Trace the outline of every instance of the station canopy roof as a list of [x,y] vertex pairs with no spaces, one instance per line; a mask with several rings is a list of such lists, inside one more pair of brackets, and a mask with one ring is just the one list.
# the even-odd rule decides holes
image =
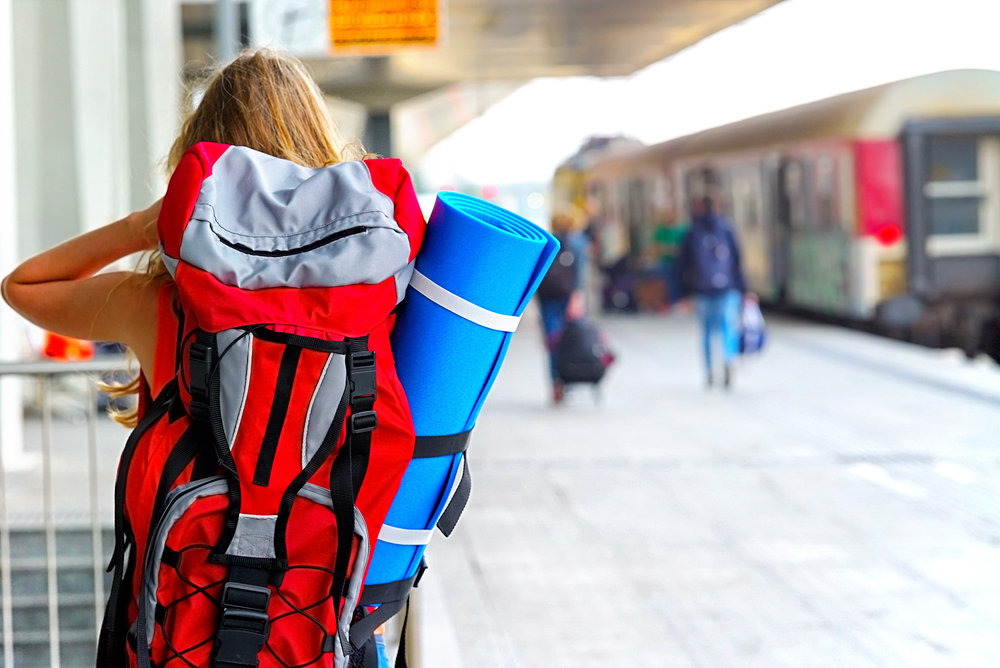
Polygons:
[[[401,50],[376,57],[332,57],[303,55],[324,91],[378,109],[459,82],[491,80],[521,81],[542,76],[624,76],[677,52],[722,29],[763,11],[781,0],[440,0],[445,27],[439,47]],[[210,7],[202,6],[202,11],[185,11],[185,35],[204,35],[211,22]]]

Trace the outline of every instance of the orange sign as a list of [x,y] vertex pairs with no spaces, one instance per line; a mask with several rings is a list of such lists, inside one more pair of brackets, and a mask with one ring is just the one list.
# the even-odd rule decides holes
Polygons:
[[439,0],[330,0],[330,20],[332,44],[334,53],[353,50],[385,52],[386,47],[419,46],[435,46],[439,38]]

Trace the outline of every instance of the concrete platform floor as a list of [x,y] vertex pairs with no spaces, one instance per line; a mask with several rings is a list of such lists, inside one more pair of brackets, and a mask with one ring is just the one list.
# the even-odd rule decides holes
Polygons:
[[[429,570],[419,590],[420,668],[975,668],[1000,666],[1000,367],[986,360],[969,362],[950,351],[933,351],[830,327],[773,319],[766,353],[739,366],[733,391],[705,390],[695,324],[690,318],[634,316],[603,321],[618,356],[597,403],[588,388],[575,388],[561,408],[549,407],[544,354],[536,322],[523,323],[476,429],[470,454],[474,483],[471,503],[451,539],[437,536],[428,551]],[[54,508],[60,526],[87,526],[90,517],[85,434],[73,380],[56,402],[53,447]],[[41,426],[33,419],[27,423],[25,466],[7,473],[8,510],[14,527],[39,527],[41,475],[36,465]],[[100,513],[110,524],[114,470],[127,432],[104,418],[98,425]]]
[[690,318],[622,317],[603,322],[619,356],[596,404],[587,388],[575,389],[564,407],[549,407],[540,335],[523,324],[476,429],[470,455],[474,485],[470,505],[450,540],[437,536],[428,550],[429,571],[422,586],[421,651],[423,668],[821,668],[995,667],[1000,664],[1000,367],[987,360],[969,362],[950,351],[934,351],[825,326],[774,319],[766,353],[739,366],[732,393],[704,388],[695,324]]

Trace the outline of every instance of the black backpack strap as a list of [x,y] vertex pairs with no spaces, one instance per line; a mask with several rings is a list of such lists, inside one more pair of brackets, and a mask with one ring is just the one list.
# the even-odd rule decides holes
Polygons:
[[[121,456],[115,488],[115,545],[108,569],[114,573],[98,644],[97,665],[115,668],[126,665],[125,636],[128,602],[131,595],[131,576],[135,566],[135,546],[124,513],[124,506],[127,478],[133,456],[143,434],[155,423],[167,413],[171,400],[178,391],[177,380],[173,379],[163,388],[127,441]],[[129,565],[125,565],[125,553],[130,544],[133,549],[129,550]],[[127,582],[128,586],[121,586]]]
[[[331,468],[330,487],[331,498],[338,528],[338,544],[331,590],[336,615],[339,620],[341,610],[341,600],[346,583],[354,536],[354,506],[367,469],[371,446],[371,433],[377,426],[378,421],[374,406],[376,398],[376,362],[375,353],[367,349],[367,337],[346,340],[349,345],[346,362],[351,413],[347,422],[348,429],[344,443]],[[346,652],[350,646],[346,638],[341,639]]]
[[410,602],[408,597],[406,603],[406,610],[402,624],[399,643],[396,658],[394,664],[394,668],[408,668],[406,656],[406,635],[408,623]]
[[358,339],[348,339],[350,349],[347,356],[347,373],[351,396],[350,402],[351,412],[347,438],[350,442],[353,493],[356,500],[366,473],[371,450],[371,432],[378,426],[378,417],[374,409],[376,398],[376,354],[367,348],[368,336]]
[[[215,362],[215,336],[198,329],[195,336],[195,340],[188,349],[188,368],[189,372],[188,387],[190,396],[189,409],[191,417],[196,420],[206,421],[210,420],[210,390]],[[181,360],[181,370],[183,372],[183,364]]]

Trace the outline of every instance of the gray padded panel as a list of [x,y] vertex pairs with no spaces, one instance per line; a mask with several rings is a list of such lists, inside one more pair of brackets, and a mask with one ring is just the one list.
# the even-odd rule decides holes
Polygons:
[[159,247],[161,258],[171,277],[176,279],[176,272],[179,260],[172,258],[166,254],[161,243]]
[[330,354],[322,375],[312,397],[308,408],[302,442],[302,456],[301,460],[303,468],[319,449],[334,418],[345,389],[347,380],[346,367],[346,359],[344,355]]
[[155,627],[156,593],[158,585],[159,570],[166,538],[169,531],[176,522],[190,507],[198,499],[208,496],[228,493],[228,483],[223,477],[214,477],[186,483],[175,488],[167,494],[164,504],[164,513],[150,541],[144,566],[145,573],[143,591],[143,596],[140,600],[140,614],[146,615],[147,642],[151,644]]
[[[367,564],[371,548],[371,543],[367,526],[363,516],[359,509],[355,506],[354,511],[355,526],[354,531],[360,541],[353,572],[348,585],[343,609],[338,622],[338,633],[335,640],[334,664],[336,668],[346,668],[350,659],[343,650],[347,645],[350,629],[350,623],[360,596],[366,570],[363,566]],[[333,508],[329,490],[308,482],[297,494],[319,504]]]
[[274,543],[274,539],[277,515],[264,516],[243,514],[241,513],[231,542],[225,554],[237,556],[264,558],[276,558],[276,553]]
[[370,552],[371,546],[367,525],[364,518],[359,509],[354,507],[354,531],[360,540],[352,575],[349,581],[343,607],[338,623],[338,633],[335,639],[334,664],[335,668],[347,668],[350,657],[343,649],[349,645],[350,624],[360,596]]
[[222,356],[219,361],[220,401],[220,411],[228,446],[232,447],[243,414],[249,383],[253,343],[253,336],[244,330],[233,329],[220,332],[216,335],[218,351]]
[[[199,197],[183,236],[180,253],[183,260],[212,274],[224,284],[247,290],[279,286],[304,287],[333,287],[359,283],[376,284],[393,276],[409,262],[409,239],[394,220],[394,202],[374,187],[366,165],[359,161],[346,162],[319,169],[310,169],[242,147],[230,147],[213,166],[213,174],[203,181]],[[248,254],[227,245],[220,239],[258,251],[292,251],[328,238],[332,234],[363,226],[368,230],[301,253],[276,257]]]
[[409,263],[394,276],[396,290],[397,304],[402,302],[414,271],[415,265],[415,260]]

